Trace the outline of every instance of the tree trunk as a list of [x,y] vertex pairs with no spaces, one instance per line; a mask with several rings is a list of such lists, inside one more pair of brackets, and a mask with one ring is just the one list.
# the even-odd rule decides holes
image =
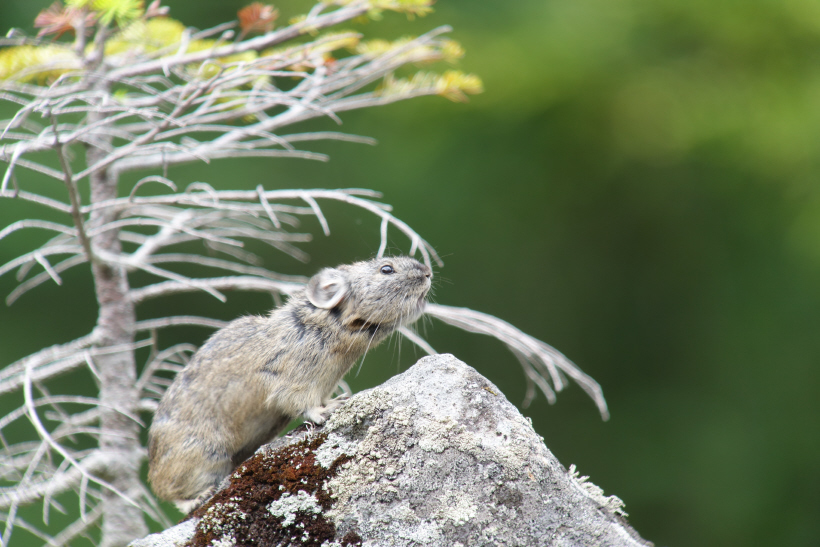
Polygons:
[[[100,376],[101,426],[100,448],[109,463],[105,479],[134,502],[141,496],[140,469],[142,454],[139,436],[139,424],[129,417],[136,415],[139,396],[135,388],[136,378],[135,356],[131,345],[134,341],[135,309],[128,297],[129,285],[125,268],[93,260],[92,269],[99,311],[95,332],[101,347],[123,346],[123,350],[95,357],[95,364]],[[101,547],[126,546],[130,541],[148,533],[141,509],[118,494],[104,488],[102,492],[104,506]],[[91,203],[97,203],[118,197],[116,178],[106,169],[90,175]],[[92,249],[105,255],[118,256],[122,253],[118,228],[100,233],[92,238]],[[116,213],[109,209],[96,209],[90,216],[89,227],[99,227],[116,219]],[[87,165],[93,165],[107,154],[103,149],[89,145],[86,154]],[[91,119],[88,123],[95,123],[99,119]]]

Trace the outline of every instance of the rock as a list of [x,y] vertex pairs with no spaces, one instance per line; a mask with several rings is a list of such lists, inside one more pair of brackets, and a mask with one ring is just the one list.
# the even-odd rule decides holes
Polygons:
[[198,521],[194,520],[187,520],[160,533],[151,534],[141,539],[132,542],[128,547],[180,547],[189,543],[195,532]]
[[530,424],[493,384],[451,354],[425,357],[407,371],[378,387],[356,394],[319,429],[301,431],[262,447],[223,483],[224,487],[182,524],[133,543],[133,547],[196,545],[245,545],[252,539],[256,545],[377,546],[649,546],[624,520],[619,498],[609,497],[570,468],[569,473],[550,452]]

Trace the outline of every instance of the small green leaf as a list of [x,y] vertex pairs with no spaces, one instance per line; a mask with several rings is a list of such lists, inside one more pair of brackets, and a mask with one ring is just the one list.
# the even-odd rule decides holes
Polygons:
[[104,25],[109,25],[114,20],[116,20],[118,27],[123,28],[133,21],[141,17],[144,13],[144,4],[142,0],[93,0],[92,6],[94,10],[98,11],[100,15],[100,22]]

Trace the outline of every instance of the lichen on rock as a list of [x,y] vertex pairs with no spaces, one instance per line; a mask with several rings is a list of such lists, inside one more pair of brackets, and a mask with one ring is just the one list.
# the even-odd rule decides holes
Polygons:
[[198,522],[190,545],[240,545],[403,546],[506,545],[635,547],[649,545],[625,522],[622,504],[615,496],[606,497],[601,490],[574,471],[568,472],[547,448],[530,423],[487,379],[449,354],[424,358],[404,373],[375,388],[357,394],[328,419],[323,429],[299,431],[264,447],[237,469],[222,490],[191,516]]
[[307,434],[300,440],[276,450],[269,446],[263,447],[236,470],[229,478],[226,486],[190,515],[190,519],[198,519],[194,533],[188,545],[199,547],[214,546],[226,547],[236,545],[299,545],[316,546],[333,544],[344,545],[361,545],[355,536],[336,542],[336,527],[322,514],[331,508],[334,502],[327,489],[327,482],[349,458],[341,453],[324,466],[315,457],[315,450],[326,442],[327,435],[323,433]]

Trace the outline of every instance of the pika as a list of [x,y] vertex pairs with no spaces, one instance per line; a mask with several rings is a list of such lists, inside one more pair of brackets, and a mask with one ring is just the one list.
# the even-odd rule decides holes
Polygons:
[[213,334],[179,373],[163,395],[148,434],[149,480],[157,496],[172,501],[186,513],[208,496],[220,481],[260,446],[276,437],[292,419],[301,416],[315,423],[322,423],[344,400],[329,398],[338,383],[358,359],[402,326],[413,322],[422,315],[433,275],[429,267],[410,257],[389,257],[324,269],[310,279],[305,288],[293,293],[285,304],[264,316],[241,316]]

